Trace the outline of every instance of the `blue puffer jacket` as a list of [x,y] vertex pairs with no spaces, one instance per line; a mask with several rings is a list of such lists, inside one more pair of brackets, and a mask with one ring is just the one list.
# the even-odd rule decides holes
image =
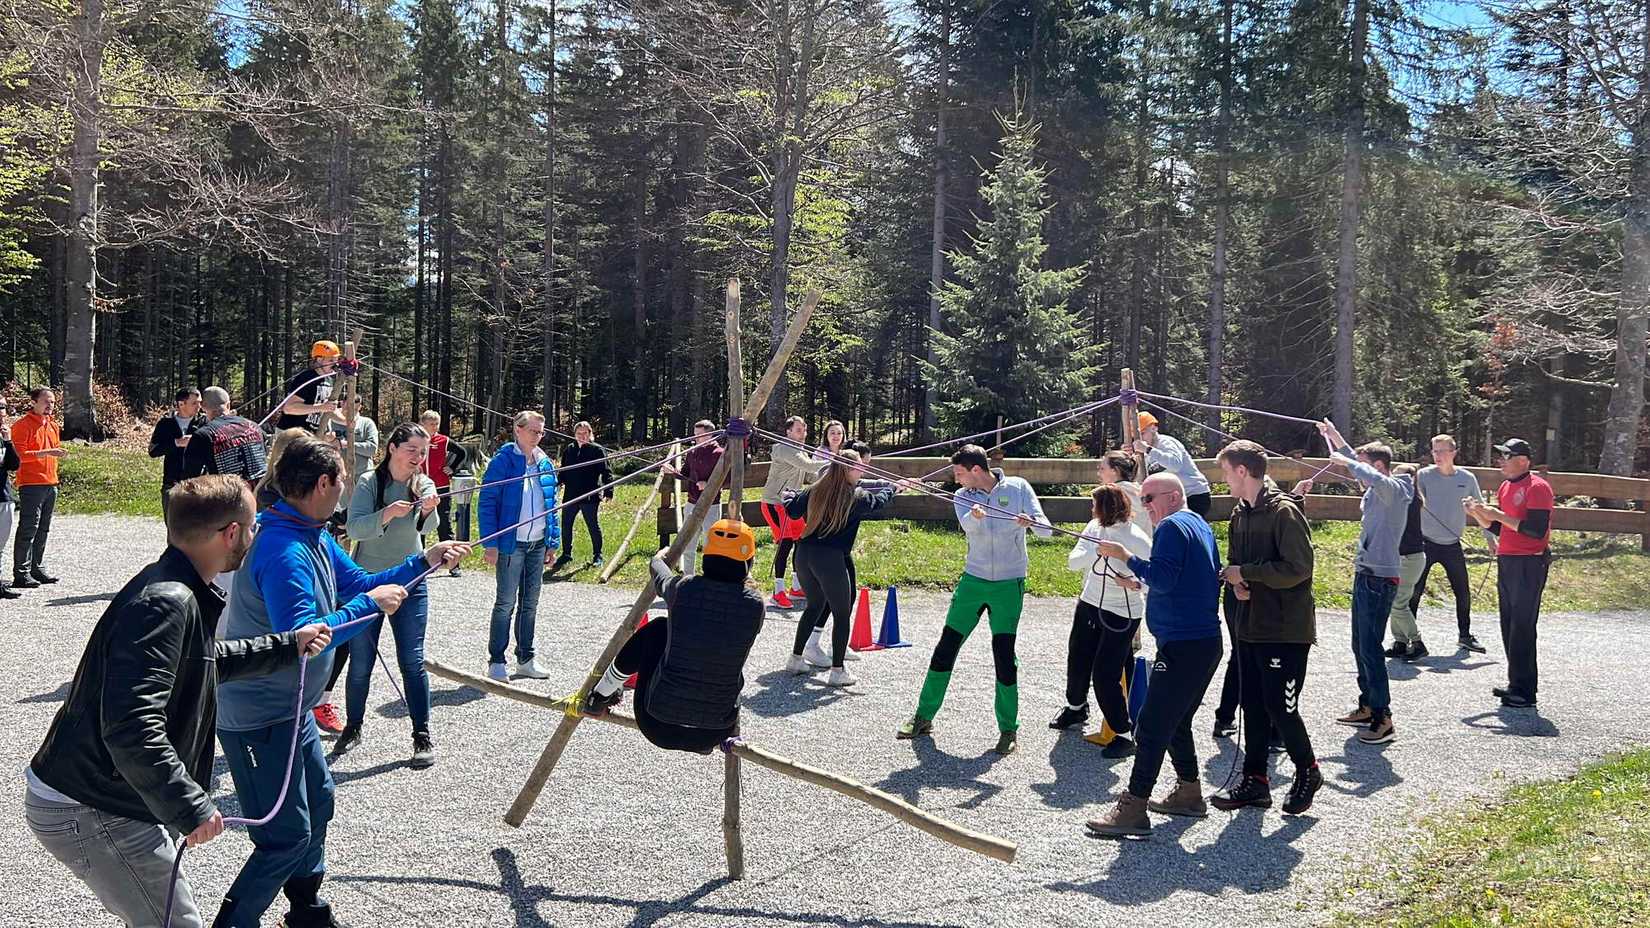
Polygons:
[[[481,536],[485,537],[520,521],[524,480],[484,488],[479,492],[478,517]],[[483,484],[507,480],[517,477],[528,478],[528,459],[514,442],[504,446],[490,461],[482,477]],[[553,462],[545,454],[537,466],[538,482],[544,501],[544,510],[550,512],[557,504],[557,479]],[[502,556],[514,553],[517,542],[516,532],[510,531],[497,538],[485,542],[484,547],[495,548]],[[552,513],[545,520],[544,540],[548,548],[560,549],[559,519]]]

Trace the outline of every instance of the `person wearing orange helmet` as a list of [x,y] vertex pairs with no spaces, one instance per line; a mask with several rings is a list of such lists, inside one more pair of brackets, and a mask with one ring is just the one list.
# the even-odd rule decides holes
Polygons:
[[291,428],[303,428],[315,433],[327,425],[338,415],[339,403],[330,400],[333,392],[332,377],[342,356],[342,351],[335,341],[320,340],[313,343],[308,366],[294,374],[285,385],[286,400],[276,423],[276,430]]
[[708,754],[738,731],[738,700],[745,683],[743,669],[763,622],[766,602],[749,581],[749,570],[756,546],[754,532],[743,522],[727,519],[716,521],[707,532],[701,574],[687,577],[674,572],[661,552],[650,562],[655,585],[670,609],[666,617],[652,620],[633,634],[580,706],[583,714],[600,718],[621,700],[624,679],[637,673],[634,704],[638,727],[647,740],[659,748]]
[[1145,455],[1149,472],[1168,471],[1179,478],[1185,490],[1187,508],[1208,520],[1212,502],[1210,484],[1182,442],[1170,436],[1160,434],[1158,417],[1149,412],[1139,412],[1138,417],[1139,436],[1133,450]]

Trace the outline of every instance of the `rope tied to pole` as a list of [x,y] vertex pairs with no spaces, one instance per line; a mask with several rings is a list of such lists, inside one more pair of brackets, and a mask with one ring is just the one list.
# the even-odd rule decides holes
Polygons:
[[727,438],[748,439],[752,434],[752,425],[742,417],[735,416],[730,418],[723,432]]

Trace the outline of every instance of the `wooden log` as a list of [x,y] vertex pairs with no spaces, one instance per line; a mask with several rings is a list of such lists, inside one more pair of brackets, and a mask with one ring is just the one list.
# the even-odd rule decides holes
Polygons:
[[[629,548],[641,524],[660,498],[667,477],[662,467],[656,474],[655,481],[649,496],[637,511],[629,530],[615,551],[612,558],[599,577],[599,583],[606,584],[623,564]],[[673,459],[680,451],[680,443],[672,445],[668,452]]]
[[[724,756],[724,809],[722,827],[729,880],[743,880],[745,872],[744,848],[741,831],[741,770],[739,756],[729,751]],[[737,278],[728,282],[726,301],[726,333],[730,406],[735,399],[744,395],[740,322],[740,288]],[[731,463],[729,515],[736,519],[741,518],[745,475],[745,437],[730,436],[727,450]]]
[[[1139,437],[1138,404],[1120,404],[1122,419],[1122,433],[1125,452],[1134,458],[1136,466],[1135,482],[1143,482],[1147,474],[1146,458],[1133,447]],[[1125,393],[1135,389],[1135,381],[1132,369],[1126,368],[1121,371],[1121,387]],[[1025,477],[1028,481],[1035,482],[1029,477]]]
[[[774,754],[742,741],[736,741],[729,750],[730,755],[800,781],[817,785],[885,812],[906,823],[955,846],[1006,862],[1014,862],[1018,845],[997,837],[962,827],[923,810],[897,797],[853,779]],[[425,665],[430,674],[512,700],[566,714],[568,702],[456,669],[438,661],[426,659]],[[634,718],[619,712],[610,712],[594,720],[632,729],[638,728]]]
[[[342,502],[346,507],[351,499],[355,485],[362,475],[355,471],[355,447],[356,443],[354,426],[356,417],[353,407],[357,389],[357,374],[350,374],[345,377],[342,391],[344,395],[343,406],[347,431],[344,458],[344,482]],[[358,347],[364,337],[364,328],[358,327],[352,331],[352,339],[344,345],[344,357],[350,361],[356,360]],[[330,422],[325,426],[330,432]]]
[[[519,828],[531,810],[578,724],[578,716],[563,718],[504,818],[507,823]],[[810,290],[761,378],[741,414],[748,420],[754,420],[761,411],[795,349],[820,299],[818,290]],[[614,632],[605,648],[592,667],[579,691],[581,695],[596,683],[655,599],[656,590],[650,573],[627,617]],[[674,563],[693,540],[712,503],[716,500],[727,477],[729,462],[725,454],[707,481],[707,486],[666,551],[666,560]]]

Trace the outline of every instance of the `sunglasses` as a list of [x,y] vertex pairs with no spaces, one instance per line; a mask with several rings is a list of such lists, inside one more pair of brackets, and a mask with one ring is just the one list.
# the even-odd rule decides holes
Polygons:
[[1142,494],[1140,498],[1143,504],[1149,504],[1153,502],[1156,497],[1156,494]]

